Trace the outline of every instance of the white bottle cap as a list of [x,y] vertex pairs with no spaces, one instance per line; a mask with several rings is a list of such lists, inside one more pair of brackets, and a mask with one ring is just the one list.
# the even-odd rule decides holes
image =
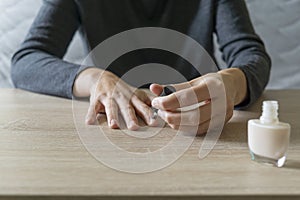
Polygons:
[[264,101],[263,103],[262,110],[262,114],[260,118],[261,122],[266,124],[275,123],[279,122],[278,117],[278,107],[279,109],[278,101]]

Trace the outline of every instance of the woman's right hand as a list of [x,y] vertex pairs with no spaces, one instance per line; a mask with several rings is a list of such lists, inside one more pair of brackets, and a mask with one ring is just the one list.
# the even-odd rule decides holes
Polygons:
[[151,102],[149,94],[142,90],[133,87],[129,85],[112,73],[110,72],[95,68],[88,68],[79,74],[75,81],[73,91],[74,95],[78,97],[90,96],[90,104],[86,118],[86,124],[94,124],[98,113],[105,112],[107,117],[108,126],[111,128],[119,128],[120,121],[119,120],[119,112],[124,120],[128,129],[131,130],[136,130],[139,128],[137,115],[143,119],[148,126],[156,126],[156,121],[150,117],[154,114],[151,108]]

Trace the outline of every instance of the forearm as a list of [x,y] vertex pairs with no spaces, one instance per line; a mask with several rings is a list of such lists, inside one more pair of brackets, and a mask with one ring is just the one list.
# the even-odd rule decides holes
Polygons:
[[223,57],[227,64],[227,67],[231,69],[236,68],[240,69],[244,74],[246,79],[247,93],[248,96],[243,101],[236,105],[236,108],[246,108],[257,100],[262,93],[269,80],[271,61],[265,49],[263,42],[256,34],[251,23],[246,6],[244,1],[234,0],[219,0],[217,6],[216,27],[216,31],[221,50],[223,54]]
[[66,62],[60,59],[54,57],[46,53],[37,51],[31,53],[27,53],[27,51],[22,51],[15,55],[12,61],[11,76],[15,87],[35,92],[68,98],[72,98],[72,86],[78,70],[80,66],[72,63]]
[[64,61],[63,58],[70,42],[80,23],[79,18],[80,18],[75,1],[44,1],[42,6],[29,31],[24,41],[21,45],[19,50],[15,53],[12,59],[12,67],[11,74],[13,82],[16,87],[36,92],[68,98],[72,98],[72,87],[76,76],[81,66]]

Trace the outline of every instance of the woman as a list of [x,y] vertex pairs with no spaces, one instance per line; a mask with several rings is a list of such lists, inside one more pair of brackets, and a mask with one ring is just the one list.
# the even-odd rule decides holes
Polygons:
[[[141,52],[134,56],[129,55],[124,59],[115,63],[108,71],[93,67],[81,69],[79,65],[63,61],[62,59],[75,32],[79,30],[83,37],[88,50],[95,48],[99,43],[112,36],[126,30],[141,27],[162,27],[178,31],[191,37],[204,47],[209,54],[213,57],[213,34],[216,34],[227,68],[215,73],[222,77],[226,93],[226,122],[231,118],[234,108],[243,108],[248,106],[260,96],[268,81],[269,77],[271,61],[265,50],[263,43],[253,30],[244,1],[238,0],[116,0],[46,0],[43,5],[20,49],[16,52],[12,59],[12,78],[16,87],[36,92],[69,98],[76,97],[90,97],[90,105],[86,122],[91,125],[95,122],[97,113],[105,111],[110,128],[119,128],[118,112],[122,114],[128,128],[132,130],[139,129],[137,114],[149,125],[155,125],[155,121],[151,117],[152,113],[151,106],[159,109],[158,115],[163,119],[174,129],[178,129],[180,124],[186,129],[197,127],[199,134],[207,132],[211,116],[211,106],[209,102],[212,98],[209,93],[207,84],[203,83],[203,78],[214,75],[210,74],[202,76],[192,71],[180,61],[171,64],[178,70],[182,72],[189,81],[185,83],[174,85],[177,90],[176,94],[160,98],[155,98],[152,102],[147,94],[139,90],[132,95],[134,88],[123,81],[119,81],[119,77],[135,65],[150,62],[149,57],[156,58],[155,62],[169,64],[171,55],[163,55],[152,50]],[[194,110],[180,115],[176,110],[180,107],[179,102],[186,100],[191,88],[196,94],[199,101],[207,101],[206,105],[198,108],[202,117],[198,120],[192,118]],[[152,84],[150,88],[154,94],[159,95],[162,90],[162,85]],[[217,80],[209,82],[213,86],[218,84]],[[113,95],[111,91],[115,91],[119,96]],[[117,83],[122,83],[116,88]]]

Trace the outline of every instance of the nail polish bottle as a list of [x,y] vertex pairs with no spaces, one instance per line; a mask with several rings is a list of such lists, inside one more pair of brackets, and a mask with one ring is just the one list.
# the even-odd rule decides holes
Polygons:
[[288,149],[289,144],[290,132],[290,125],[287,123],[279,122],[278,115],[278,101],[264,101],[263,103],[262,114],[260,119],[253,119],[248,121],[248,144],[252,160],[262,163],[266,163],[271,164],[278,167],[282,167],[285,163],[286,159],[286,153]]

